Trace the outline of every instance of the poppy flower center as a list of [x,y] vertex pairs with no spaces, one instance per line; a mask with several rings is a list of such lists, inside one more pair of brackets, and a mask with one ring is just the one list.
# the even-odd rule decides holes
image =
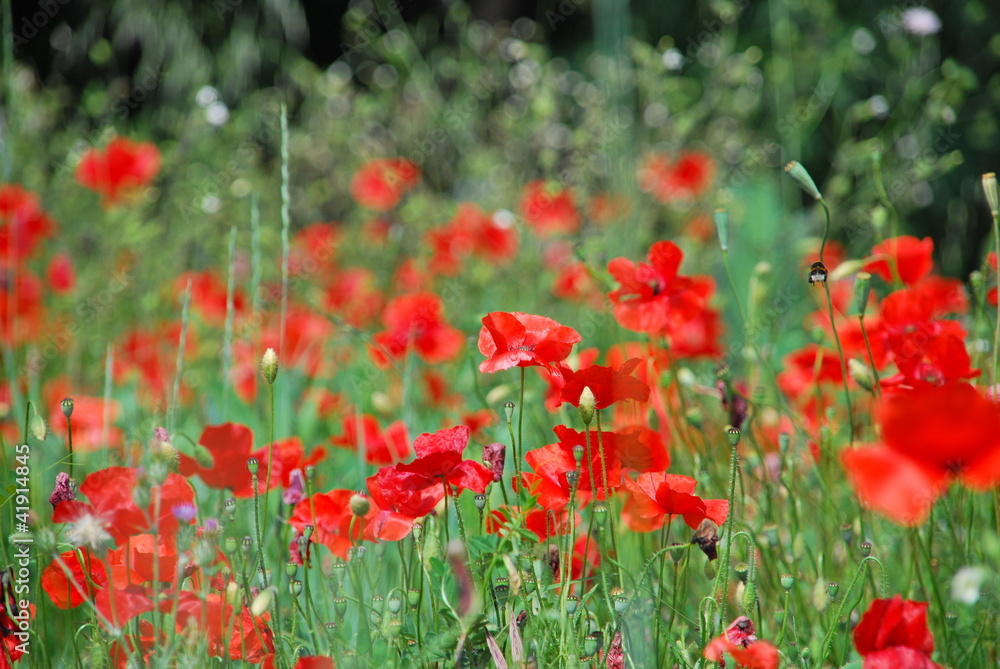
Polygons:
[[523,351],[529,351],[529,352],[534,350],[534,345],[522,345],[518,347],[518,350]]

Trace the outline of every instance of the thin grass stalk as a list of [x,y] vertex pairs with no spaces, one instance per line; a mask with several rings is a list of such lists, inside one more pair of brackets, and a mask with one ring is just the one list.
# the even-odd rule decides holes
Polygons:
[[181,379],[183,372],[183,360],[185,352],[185,346],[186,334],[189,322],[189,313],[191,297],[191,279],[189,278],[186,284],[182,307],[181,327],[178,346],[175,372],[168,409],[168,432],[173,433],[175,425],[177,404],[180,390]]
[[289,237],[290,219],[289,170],[289,148],[287,110],[286,104],[282,103],[280,120],[281,132],[281,237],[282,248],[280,325],[279,336],[279,353],[284,354],[285,350],[288,292],[289,274]]

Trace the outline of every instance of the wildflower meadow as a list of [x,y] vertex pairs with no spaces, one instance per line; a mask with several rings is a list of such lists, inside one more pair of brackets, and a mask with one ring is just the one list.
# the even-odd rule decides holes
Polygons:
[[1000,251],[1000,14],[987,2],[845,6],[832,0],[679,3],[568,0],[533,4],[352,0],[330,19],[318,3],[287,0],[143,3],[3,2],[0,128],[0,568],[0,668],[265,667],[269,669],[499,668],[1000,669],[1000,317],[997,274]]

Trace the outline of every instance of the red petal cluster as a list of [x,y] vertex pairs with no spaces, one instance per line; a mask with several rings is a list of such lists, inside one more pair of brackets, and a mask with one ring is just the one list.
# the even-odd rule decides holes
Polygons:
[[671,161],[668,156],[661,154],[653,154],[646,159],[638,171],[638,181],[641,189],[650,193],[661,203],[666,203],[681,199],[691,199],[700,196],[712,181],[716,169],[712,160],[706,153],[690,152],[679,156],[676,161]]
[[516,312],[492,312],[482,319],[483,327],[480,332],[478,345],[481,353],[488,358],[478,366],[482,373],[492,373],[513,367],[546,366],[564,360],[569,354],[574,344],[583,339],[577,331],[546,317]]
[[575,232],[581,224],[581,217],[571,192],[558,185],[540,180],[536,180],[527,184],[523,190],[521,202],[521,212],[529,226],[541,237],[546,238],[561,234],[569,234]]
[[353,177],[350,188],[352,197],[362,206],[378,212],[388,211],[397,205],[404,194],[410,190],[419,182],[420,170],[413,162],[400,158],[385,158],[371,161],[363,165]]
[[927,626],[927,603],[905,600],[898,596],[889,599],[875,599],[854,630],[854,644],[857,651],[864,659],[864,669],[895,669],[901,667],[909,669],[941,669],[931,658],[934,648],[934,640]]
[[122,136],[111,141],[104,150],[90,149],[84,155],[76,170],[76,179],[82,185],[100,194],[103,206],[108,207],[121,203],[128,195],[151,181],[158,173],[161,159],[159,150],[153,143],[138,143]]

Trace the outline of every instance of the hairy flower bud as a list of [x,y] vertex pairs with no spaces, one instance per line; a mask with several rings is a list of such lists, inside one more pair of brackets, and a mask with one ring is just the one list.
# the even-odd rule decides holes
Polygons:
[[816,185],[808,171],[797,161],[793,160],[786,165],[784,169],[795,182],[808,194],[818,201],[823,199]]
[[589,386],[585,386],[579,398],[579,409],[581,417],[585,425],[589,426],[593,420],[596,407],[596,399],[593,392]]
[[278,372],[278,357],[273,348],[268,348],[262,357],[261,362],[261,372],[264,379],[269,385],[274,383]]

